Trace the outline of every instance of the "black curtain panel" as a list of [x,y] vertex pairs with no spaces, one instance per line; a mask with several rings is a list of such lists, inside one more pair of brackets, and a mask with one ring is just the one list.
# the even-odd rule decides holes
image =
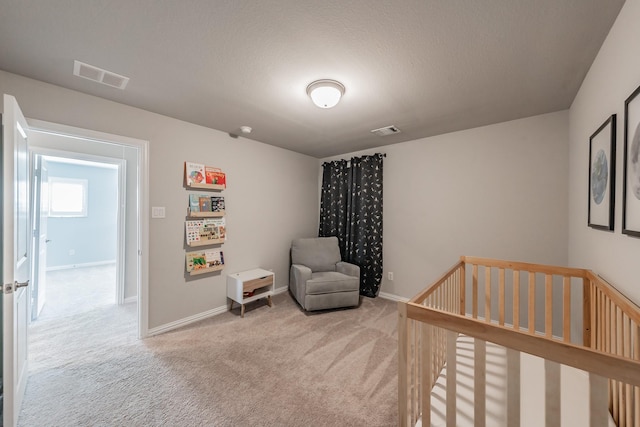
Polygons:
[[383,211],[383,153],[370,156],[355,157],[350,160],[350,168],[347,161],[343,160],[325,163],[323,167],[323,179],[319,236],[338,236],[343,260],[360,266],[360,293],[365,296],[376,297],[379,291],[383,272],[382,253]]
[[347,199],[349,196],[348,177],[349,171],[347,160],[338,160],[330,162],[324,163],[323,170],[319,234],[320,237],[338,236],[341,252],[344,258],[344,237],[346,233],[347,216],[346,212],[347,206]]

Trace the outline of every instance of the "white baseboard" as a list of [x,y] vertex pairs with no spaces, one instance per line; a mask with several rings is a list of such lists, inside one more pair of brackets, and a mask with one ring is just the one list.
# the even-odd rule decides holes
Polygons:
[[164,333],[205,319],[224,313],[228,311],[228,306],[227,305],[219,307],[207,311],[172,322],[148,330],[147,336],[148,337]]
[[137,296],[133,296],[124,299],[124,304],[134,303],[137,302]]
[[[189,317],[165,324],[148,330],[147,337],[148,337],[160,334],[206,319],[229,311],[228,305],[218,307]],[[274,288],[274,296],[288,291],[288,286]],[[126,299],[125,298],[125,303],[136,301],[137,297],[131,297]]]
[[109,261],[104,261],[85,263],[74,264],[58,266],[48,267],[47,266],[46,271],[53,271],[71,269],[89,267],[99,266],[112,264],[116,264],[116,260],[107,260]]
[[279,295],[279,294],[287,292],[289,290],[288,286],[283,286],[281,287],[276,287],[274,291],[274,295]]
[[378,295],[381,298],[389,300],[401,302],[405,302],[409,301],[409,298],[402,297],[392,294],[380,291]]

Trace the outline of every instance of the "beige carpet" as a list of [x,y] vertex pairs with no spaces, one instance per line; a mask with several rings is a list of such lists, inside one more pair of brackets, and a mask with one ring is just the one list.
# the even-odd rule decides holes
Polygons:
[[[141,341],[137,340],[130,322],[135,322],[135,307],[103,307],[95,311],[71,317],[72,322],[44,322],[32,328],[32,366],[19,426],[391,426],[397,424],[397,367],[396,304],[386,300],[364,298],[360,308],[307,315],[302,312],[287,293],[274,297],[274,307],[270,308],[259,302],[250,305],[244,319],[240,318],[238,309],[181,329]],[[38,346],[38,336],[49,336],[48,343]],[[86,339],[86,331],[93,338],[90,346]]]

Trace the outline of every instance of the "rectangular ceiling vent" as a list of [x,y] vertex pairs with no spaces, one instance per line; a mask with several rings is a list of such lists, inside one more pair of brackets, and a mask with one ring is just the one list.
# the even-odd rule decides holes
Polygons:
[[129,81],[129,78],[88,64],[75,60],[74,63],[74,75],[116,88],[124,90]]
[[389,126],[387,126],[382,128],[371,130],[371,132],[378,136],[385,136],[400,133],[400,129],[393,125]]

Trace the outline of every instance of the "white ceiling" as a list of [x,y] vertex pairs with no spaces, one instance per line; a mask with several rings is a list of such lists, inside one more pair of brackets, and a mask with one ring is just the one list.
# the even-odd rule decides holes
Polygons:
[[[87,93],[237,135],[242,124],[254,128],[248,138],[320,158],[569,108],[582,81],[623,4],[624,0],[183,0],[0,0],[0,69]],[[333,110],[316,108],[304,92],[308,83],[321,78],[338,79],[347,89],[342,101]],[[75,59],[131,78],[125,91],[101,85],[72,75]],[[372,135],[369,130],[395,124],[403,133],[384,137]]]

